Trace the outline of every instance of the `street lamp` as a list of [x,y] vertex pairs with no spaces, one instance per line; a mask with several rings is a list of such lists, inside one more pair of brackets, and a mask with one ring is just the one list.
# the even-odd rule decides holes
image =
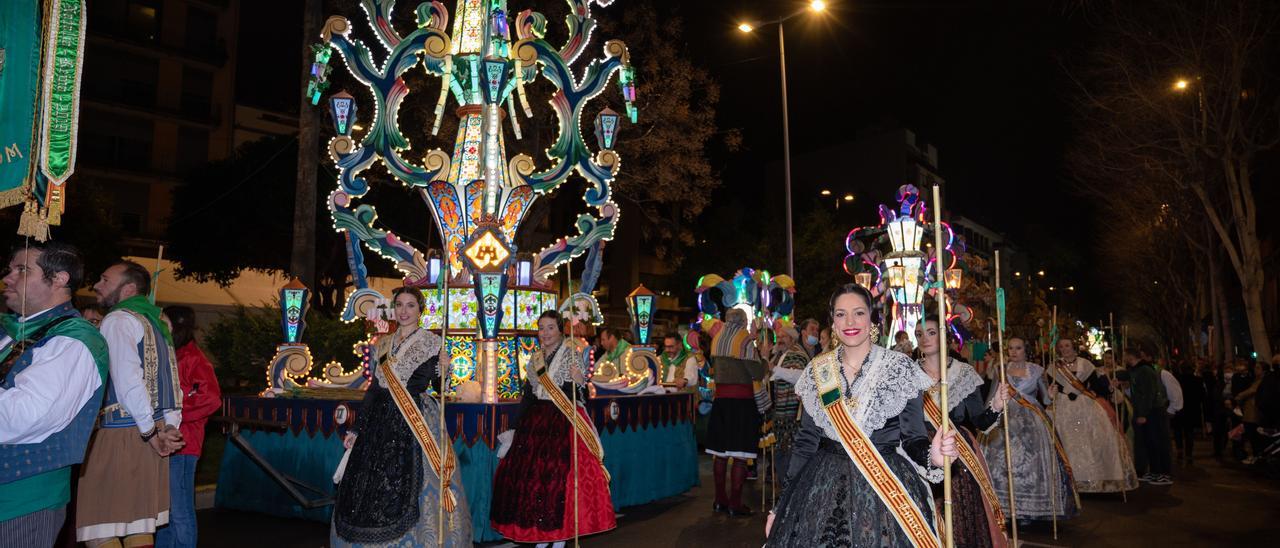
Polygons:
[[1177,79],[1172,86],[1175,91],[1184,91],[1188,88],[1189,84],[1188,80],[1184,79]]
[[[784,26],[785,22],[803,13],[806,10],[800,10],[782,18],[766,22],[760,25],[777,24],[778,30],[780,65],[780,75],[782,95],[782,105],[784,142],[784,185],[786,216],[786,226],[787,272],[790,277],[795,278],[792,211],[791,180],[789,134],[789,119],[786,77]],[[814,12],[823,12],[827,6],[826,2],[822,0],[812,0],[807,9]],[[738,25],[739,30],[745,33],[749,33],[755,30],[756,26],[743,22]]]
[[820,191],[820,195],[825,196],[829,196],[833,193],[828,189],[824,189]]

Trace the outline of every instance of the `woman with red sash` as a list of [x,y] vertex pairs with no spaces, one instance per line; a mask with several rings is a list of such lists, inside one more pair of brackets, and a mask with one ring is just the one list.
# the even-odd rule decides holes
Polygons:
[[944,457],[958,456],[953,430],[945,438],[938,433],[931,441],[926,432],[922,393],[934,383],[908,356],[873,344],[873,301],[867,289],[848,283],[836,290],[829,301],[836,349],[818,355],[803,371],[794,389],[805,408],[787,474],[787,488],[768,522],[768,547],[807,547],[819,546],[940,547],[935,531],[933,503],[928,484],[942,481]]
[[[949,419],[963,439],[957,442],[963,444],[961,458],[953,462],[952,485],[954,546],[982,548],[990,547],[1001,548],[1009,545],[1004,530],[1003,510],[991,482],[989,468],[974,433],[988,431],[998,422],[1009,398],[1008,386],[1004,384],[997,385],[990,404],[985,404],[981,389],[984,379],[968,364],[950,357],[947,371]],[[921,354],[920,366],[931,379],[940,380],[939,322],[936,316],[932,315],[916,325],[916,336]],[[926,395],[926,424],[932,436],[941,420],[939,385],[935,385]],[[935,488],[935,498],[941,500],[942,491]],[[1002,465],[998,472],[1005,473]]]

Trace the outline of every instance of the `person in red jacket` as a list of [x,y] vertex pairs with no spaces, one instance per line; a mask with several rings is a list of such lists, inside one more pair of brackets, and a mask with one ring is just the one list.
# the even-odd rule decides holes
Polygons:
[[195,341],[195,315],[192,308],[185,306],[164,307],[164,315],[170,322],[178,363],[179,378],[183,395],[181,432],[187,444],[170,458],[170,524],[157,530],[156,547],[194,547],[197,543],[197,523],[194,505],[194,478],[197,462],[201,454],[207,420],[221,407],[221,392],[213,367]]

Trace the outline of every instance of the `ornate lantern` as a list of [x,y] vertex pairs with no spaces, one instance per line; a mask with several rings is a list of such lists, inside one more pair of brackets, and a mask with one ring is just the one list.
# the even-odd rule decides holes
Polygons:
[[870,290],[873,276],[870,272],[860,272],[854,275],[856,283],[866,289]]
[[649,346],[651,336],[653,315],[655,311],[656,295],[641,284],[627,297],[628,311],[631,321],[632,331],[639,346]]
[[329,100],[329,109],[335,133],[340,136],[350,136],[354,125],[356,121],[357,105],[353,96],[344,90],[332,95]]
[[617,133],[620,125],[621,117],[618,113],[606,107],[597,116],[595,122],[595,134],[599,147],[603,149],[609,150],[613,149],[617,137]]
[[900,264],[890,266],[887,270],[888,276],[888,284],[891,288],[900,289],[905,287],[906,268]]
[[946,289],[951,290],[958,290],[962,284],[962,270],[958,268],[952,268],[944,271],[945,285]]
[[305,315],[308,308],[308,301],[309,289],[296,277],[280,289],[280,293],[282,329],[285,344],[298,344],[305,329]]

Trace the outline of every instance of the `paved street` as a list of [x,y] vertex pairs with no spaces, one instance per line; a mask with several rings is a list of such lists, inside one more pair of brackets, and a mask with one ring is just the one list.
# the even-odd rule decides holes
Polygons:
[[[1021,533],[1024,546],[1153,547],[1167,548],[1201,546],[1275,546],[1280,535],[1280,484],[1233,466],[1223,465],[1202,454],[1194,466],[1177,468],[1176,484],[1166,487],[1143,486],[1123,501],[1119,495],[1085,495],[1082,516],[1059,524],[1059,538],[1054,541],[1049,523]],[[755,548],[763,543],[763,516],[737,520],[710,511],[713,495],[710,477],[710,460],[703,459],[702,485],[681,496],[638,507],[625,509],[616,531],[583,540],[583,545],[597,547],[713,546],[729,548]],[[201,546],[221,547],[313,548],[327,545],[327,526],[319,523],[279,519],[244,513],[207,510],[201,512]],[[759,508],[759,493],[753,484],[744,492],[753,508]]]

